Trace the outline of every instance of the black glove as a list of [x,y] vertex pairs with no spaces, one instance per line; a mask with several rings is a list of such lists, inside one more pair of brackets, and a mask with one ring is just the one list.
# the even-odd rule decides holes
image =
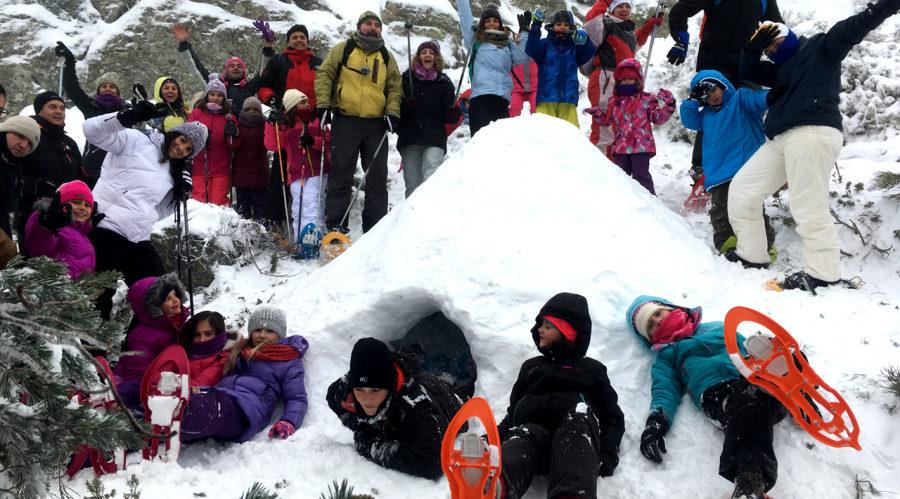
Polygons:
[[319,120],[322,127],[330,123],[331,119],[330,107],[320,107],[316,109],[316,114]]
[[677,43],[670,50],[667,55],[668,62],[677,66],[684,63],[689,43],[689,33],[685,32],[674,32],[670,34]]
[[646,423],[646,428],[641,436],[640,449],[644,457],[658,464],[662,464],[662,458],[660,453],[666,454],[665,441],[664,436],[667,432],[669,428],[669,424],[665,417],[657,412],[649,416]]
[[269,114],[266,122],[274,126],[278,124],[281,118],[281,114],[276,108],[272,108]]
[[897,14],[900,9],[900,0],[879,0],[875,3],[869,3],[868,5],[867,12],[871,12],[873,14],[879,19],[883,20],[893,15]]
[[618,464],[618,457],[614,455],[605,452],[601,452],[599,456],[600,461],[599,470],[599,477],[610,477],[613,475],[614,471]]
[[529,31],[532,19],[532,12],[527,10],[521,14],[517,15],[517,18],[520,31]]
[[782,85],[777,87],[770,89],[766,97],[766,104],[770,107],[784,95],[787,91],[787,85]]
[[692,165],[690,171],[689,169],[689,174],[692,179],[694,186],[704,174],[703,168],[699,165]]
[[156,113],[157,106],[148,101],[140,101],[135,104],[133,108],[121,111],[118,113],[117,118],[124,128],[130,128],[141,122],[147,121],[156,116],[157,112]]
[[709,81],[700,81],[693,87],[690,94],[689,99],[695,101],[702,102],[704,97],[717,86]]
[[224,127],[224,132],[226,136],[233,137],[238,137],[238,130],[236,124],[232,121],[228,120]]
[[299,140],[299,144],[302,146],[310,146],[314,145],[315,141],[315,139],[307,133],[305,133],[300,136]]
[[779,27],[774,24],[765,24],[759,28],[745,45],[743,49],[749,53],[760,53],[771,44],[771,42],[777,38],[779,31]]
[[97,204],[96,200],[93,204],[93,208],[91,214],[91,223],[92,227],[96,227],[102,220],[106,218],[105,214],[99,212],[98,202]]
[[182,171],[181,182],[176,182],[173,194],[176,201],[185,201],[185,202],[191,198],[192,188],[191,168],[188,164],[188,169]]
[[60,193],[58,191],[54,196],[50,207],[45,211],[40,212],[38,219],[39,225],[48,231],[56,232],[60,229],[71,225],[73,221],[72,210],[71,205],[61,203]]
[[364,423],[360,423],[354,433],[354,441],[357,452],[362,456],[368,458],[373,455],[372,448],[375,443],[384,437],[384,433],[372,425]]
[[133,93],[135,100],[134,99],[135,104],[138,100],[148,100],[148,94],[146,90],[143,85],[139,83],[135,83],[133,86]]
[[410,111],[416,109],[417,105],[417,99],[413,97],[407,97],[402,101],[403,108]]
[[34,191],[35,199],[38,200],[47,197],[53,197],[57,190],[58,186],[50,180],[46,178],[40,178],[35,181],[34,187]]
[[68,64],[74,63],[75,59],[74,55],[72,53],[62,41],[58,41],[54,51],[57,57],[64,57],[67,65]]
[[392,115],[388,115],[384,118],[387,122],[390,132],[396,134],[398,131],[400,122],[400,118]]
[[152,118],[157,118],[162,119],[172,114],[169,104],[165,100],[155,104],[155,113]]
[[266,100],[266,105],[271,108],[276,108],[276,107],[280,108],[282,105],[281,101],[277,96],[273,95]]

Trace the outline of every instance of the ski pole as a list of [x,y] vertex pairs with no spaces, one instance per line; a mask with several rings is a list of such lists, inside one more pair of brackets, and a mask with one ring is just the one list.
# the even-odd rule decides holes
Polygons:
[[[471,42],[468,49],[465,62],[462,68],[462,70],[458,85],[456,90],[456,94],[454,100],[454,106],[457,101],[459,96],[464,76],[465,75],[476,39],[473,33]],[[472,31],[474,32],[477,28],[473,24]]]
[[193,292],[192,269],[192,263],[190,251],[190,240],[188,219],[189,219],[186,199],[183,200],[184,215],[183,217],[185,233],[185,242],[187,259],[188,277],[188,286],[191,305],[191,314],[194,315],[194,297]]
[[404,26],[407,32],[408,50],[409,69],[410,77],[410,83],[411,97],[415,96],[413,89],[413,70],[412,65],[411,42],[410,37],[413,26],[412,22],[406,22]]
[[204,150],[204,166],[205,188],[206,200],[204,201],[208,204],[210,203],[209,188],[208,162],[208,154],[210,146],[210,142],[208,140],[207,146]]
[[293,240],[291,233],[290,213],[289,212],[286,193],[286,187],[284,175],[283,161],[280,144],[280,129],[281,125],[279,116],[279,119],[275,126],[279,163],[279,167],[285,212],[286,219],[285,217],[284,229],[287,236],[287,240]]
[[[650,43],[648,50],[647,62],[643,70],[643,74],[642,76],[646,79],[647,72],[650,65],[651,55],[657,32],[659,26],[655,25],[652,31]],[[662,5],[665,0],[658,0],[656,12],[654,18],[658,18],[661,10]]]
[[57,65],[59,68],[59,86],[58,95],[61,97],[63,93],[63,75],[65,64],[65,57],[59,57]]
[[[233,143],[233,137],[228,136],[227,141],[229,145],[229,186],[228,190],[230,197],[230,207],[234,208],[235,203],[234,200],[235,196],[233,192],[232,182],[233,170],[233,156],[234,152]],[[226,115],[226,119],[229,123],[233,122],[233,115],[229,113]],[[231,101],[229,98],[229,104]]]
[[176,203],[175,208],[175,218],[177,243],[176,241],[177,249],[177,270],[179,279],[182,279],[182,260],[183,256],[182,247],[182,228],[180,216],[181,214],[181,207],[180,203]]
[[390,130],[386,130],[384,135],[377,148],[368,169],[366,169],[356,192],[355,192],[345,213],[341,220],[339,227],[343,227],[344,223],[347,219],[353,204],[358,196],[359,192],[364,188],[367,176],[373,167],[379,152],[388,136]]
[[[319,237],[320,215],[321,210],[320,205],[322,194],[323,185],[325,181],[324,176],[325,152],[325,140],[327,131],[326,126],[320,123],[320,126],[322,130],[322,149],[320,166],[319,179],[318,194],[316,206],[316,224],[315,229],[317,238]],[[318,245],[316,252],[318,257]]]

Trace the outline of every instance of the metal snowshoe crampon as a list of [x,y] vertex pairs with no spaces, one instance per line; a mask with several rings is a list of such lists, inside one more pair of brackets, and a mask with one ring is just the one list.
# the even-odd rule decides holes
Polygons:
[[[501,456],[500,451],[500,440],[492,410],[483,398],[477,397],[467,401],[453,419],[444,435],[441,451],[442,468],[449,482],[452,499],[495,499],[500,487]],[[470,418],[478,418],[486,430],[488,440],[487,444],[477,433],[465,433],[461,435],[461,444],[458,450],[454,448],[457,433]]]
[[181,446],[180,436],[181,420],[190,397],[189,374],[189,365],[187,356],[183,348],[176,345],[165,349],[149,366],[142,380],[140,394],[145,410],[146,421],[152,425],[153,432],[161,438],[145,439],[146,446],[143,450],[143,458],[147,460],[159,460],[165,462],[177,462]]

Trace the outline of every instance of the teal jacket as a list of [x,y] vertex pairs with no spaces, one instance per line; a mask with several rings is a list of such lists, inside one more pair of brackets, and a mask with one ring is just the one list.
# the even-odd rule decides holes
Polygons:
[[[724,323],[720,321],[701,323],[702,313],[700,307],[689,309],[675,305],[665,299],[643,295],[633,301],[626,314],[626,321],[631,331],[643,346],[657,354],[651,369],[652,384],[651,389],[651,413],[659,413],[665,416],[671,425],[684,392],[687,392],[699,410],[702,393],[708,388],[724,381],[741,378],[740,374],[732,363],[726,348],[724,338]],[[640,305],[649,301],[654,301],[685,310],[695,319],[695,331],[693,335],[675,343],[665,345],[655,350],[651,349],[651,345],[636,331],[633,320],[635,312]],[[737,338],[741,354],[747,356],[743,346],[744,337],[738,333]]]

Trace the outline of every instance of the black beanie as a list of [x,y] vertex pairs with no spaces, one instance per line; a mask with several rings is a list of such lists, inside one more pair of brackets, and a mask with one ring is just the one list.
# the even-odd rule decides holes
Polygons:
[[290,40],[291,35],[295,32],[300,31],[306,36],[307,40],[309,40],[309,34],[307,29],[304,25],[300,24],[296,24],[289,29],[287,33],[287,40]]
[[502,27],[503,23],[502,17],[499,12],[499,8],[494,3],[488,3],[485,7],[480,18],[479,27],[482,30],[486,19],[490,18],[494,18],[498,20]]
[[393,357],[386,344],[374,338],[365,338],[360,340],[355,344],[351,354],[349,375],[351,388],[380,388],[392,390],[396,387],[396,373],[393,362]]
[[34,113],[38,115],[45,105],[51,101],[56,100],[65,103],[65,102],[56,92],[50,91],[46,91],[39,94],[35,97],[33,102],[34,108]]

